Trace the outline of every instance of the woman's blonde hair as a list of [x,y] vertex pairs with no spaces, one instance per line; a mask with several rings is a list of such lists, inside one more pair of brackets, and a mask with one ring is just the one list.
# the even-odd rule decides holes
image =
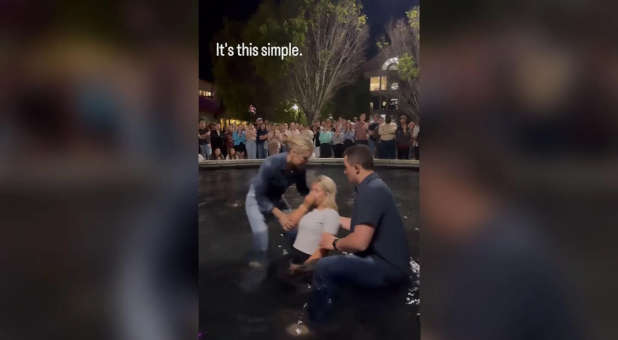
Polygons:
[[288,146],[290,151],[305,152],[312,152],[314,149],[313,142],[307,138],[301,135],[296,135],[288,137],[286,145],[287,144]]
[[324,175],[319,175],[313,182],[313,184],[319,184],[321,188],[327,195],[325,206],[333,209],[338,212],[338,207],[336,203],[336,199],[337,189],[336,183],[329,177]]

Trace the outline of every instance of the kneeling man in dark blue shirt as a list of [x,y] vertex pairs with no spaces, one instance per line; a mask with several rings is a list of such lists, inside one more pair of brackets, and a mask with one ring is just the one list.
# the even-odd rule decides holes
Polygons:
[[317,263],[313,276],[313,290],[309,308],[311,321],[318,323],[325,320],[331,305],[337,295],[337,290],[344,286],[353,285],[365,288],[380,288],[403,283],[409,276],[409,250],[403,223],[391,191],[385,183],[373,170],[373,160],[369,148],[363,144],[347,148],[344,155],[345,173],[350,183],[356,185],[356,195],[351,218],[341,217],[341,223],[343,228],[352,232],[343,238],[337,238],[333,235],[324,232],[320,245],[322,249],[344,251],[352,254],[331,256],[322,259]]

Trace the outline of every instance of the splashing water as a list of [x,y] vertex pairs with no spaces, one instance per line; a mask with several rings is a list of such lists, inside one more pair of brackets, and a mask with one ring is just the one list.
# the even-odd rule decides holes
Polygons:
[[308,302],[305,302],[302,307],[297,316],[298,318],[295,327],[294,331],[298,337],[300,335],[304,332],[303,331],[307,332],[307,327],[305,326],[303,321],[305,312],[308,306]]
[[411,271],[410,279],[411,283],[410,287],[408,289],[407,295],[405,301],[405,305],[413,305],[417,306],[420,305],[420,297],[419,295],[420,291],[419,286],[420,288],[420,265],[415,260],[411,258],[409,263]]
[[410,267],[411,269],[413,274],[416,274],[419,278],[420,276],[420,264],[413,260],[415,259],[410,258],[410,263],[409,261]]

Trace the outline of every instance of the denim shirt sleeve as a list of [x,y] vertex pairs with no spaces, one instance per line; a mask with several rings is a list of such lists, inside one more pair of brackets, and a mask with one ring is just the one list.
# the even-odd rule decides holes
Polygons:
[[272,159],[266,159],[260,168],[257,176],[254,183],[254,189],[259,208],[263,212],[271,212],[274,207],[274,203],[268,198],[267,193],[268,187],[268,183],[276,170],[274,165],[272,163]]

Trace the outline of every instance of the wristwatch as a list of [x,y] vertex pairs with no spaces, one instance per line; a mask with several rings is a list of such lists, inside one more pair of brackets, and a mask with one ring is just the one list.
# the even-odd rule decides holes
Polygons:
[[337,251],[339,251],[336,246],[336,244],[339,240],[339,238],[335,238],[332,243],[333,249]]

